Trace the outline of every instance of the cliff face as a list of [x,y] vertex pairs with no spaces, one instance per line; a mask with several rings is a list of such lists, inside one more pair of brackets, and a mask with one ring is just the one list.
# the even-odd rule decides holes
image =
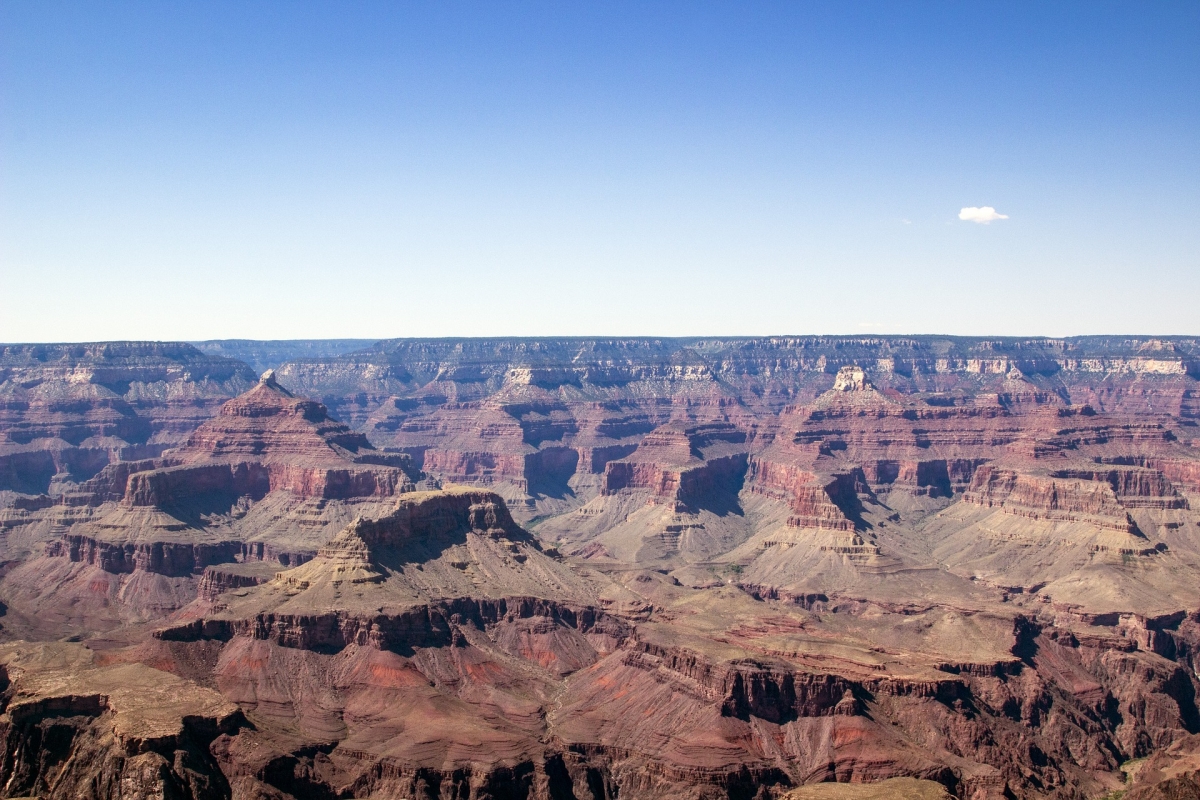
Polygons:
[[921,787],[962,798],[1087,800],[1121,788],[1150,797],[1188,790],[1200,687],[1200,511],[1198,342],[1190,338],[966,339],[927,337],[820,337],[763,339],[403,340],[339,354],[344,345],[242,343],[208,349],[274,361],[303,353],[260,380],[235,363],[165,344],[10,349],[0,371],[0,611],[0,796],[309,797],[774,799],[810,783]]
[[[227,343],[203,343],[213,353],[305,354],[279,368],[283,385],[319,399],[378,445],[410,454],[432,474],[445,480],[503,485],[533,498],[530,513],[551,509],[566,492],[595,491],[586,476],[602,474],[608,461],[627,457],[649,431],[674,419],[733,423],[751,436],[785,406],[801,407],[837,382],[840,367],[858,370],[859,383],[842,381],[835,394],[860,397],[867,386],[879,397],[933,392],[942,396],[936,405],[874,410],[874,423],[835,408],[812,409],[813,422],[840,420],[846,445],[863,445],[857,461],[873,485],[898,485],[935,496],[963,490],[980,457],[913,458],[904,449],[977,443],[977,450],[1021,443],[1021,431],[1006,423],[1011,412],[1064,403],[1137,419],[1195,419],[1197,344],[1190,338],[989,339],[944,337],[782,337],[765,339],[691,339],[395,340],[345,355],[331,355],[354,343]],[[117,454],[124,459],[151,456],[183,436],[251,378],[243,364],[203,354],[187,345],[117,343],[79,346],[9,346],[4,358],[6,383],[18,394],[47,375],[63,385],[87,385],[102,393],[125,388],[121,397],[94,398],[85,416],[99,416],[73,434],[46,421],[36,456],[26,455],[21,421],[42,413],[20,411],[7,425],[16,449],[0,455],[0,469],[8,458],[11,489],[47,491],[53,479],[83,481],[110,460],[113,448],[82,446],[84,434],[94,443],[132,443]],[[145,426],[141,411],[151,384],[177,408],[192,407],[191,418]],[[80,440],[67,449],[46,446],[60,435]],[[992,397],[991,405],[960,402],[971,397]]]
[[[783,337],[767,339],[685,339],[395,340],[340,357],[292,362],[279,368],[282,382],[329,404],[339,416],[364,429],[378,445],[423,455],[426,470],[447,480],[506,484],[535,497],[561,494],[564,487],[603,471],[606,460],[625,457],[650,430],[673,420],[733,423],[750,432],[789,405],[806,404],[835,384],[840,367],[852,368],[878,394],[955,393],[959,399],[987,394],[991,406],[930,406],[873,412],[872,416],[904,415],[934,420],[929,435],[949,444],[976,439],[984,449],[1021,436],[998,419],[1027,407],[1075,405],[1132,417],[1193,419],[1198,347],[1194,339],[981,339],[942,337]],[[951,456],[928,464],[879,447],[875,465],[860,464],[869,475],[937,494],[964,487],[979,462]],[[552,469],[534,455],[547,448],[575,450],[575,470],[555,455]],[[847,419],[846,410],[820,409],[817,419]],[[882,427],[922,428],[884,419]],[[923,446],[924,436],[908,434],[913,446]],[[848,395],[862,395],[851,380]]]
[[[480,339],[390,340],[339,358],[296,361],[280,368],[283,383],[324,401],[367,394],[365,408],[373,405],[370,399],[406,394],[418,387],[434,385],[456,392],[458,401],[481,398],[499,390],[508,378],[535,389],[553,390],[568,387],[632,394],[644,386],[692,384],[691,389],[716,381],[736,388],[741,395],[760,397],[773,410],[830,388],[841,366],[861,367],[879,387],[915,391],[945,391],[960,387],[1003,387],[1004,379],[1014,373],[1029,377],[1040,391],[1058,394],[1066,390],[1075,404],[1092,404],[1101,409],[1148,410],[1148,395],[1176,412],[1189,405],[1189,385],[1176,380],[1199,375],[1200,346],[1193,337],[1078,337],[1063,339],[1024,339],[1005,337],[774,337],[768,338],[648,339]],[[1169,385],[1148,387],[1145,382],[1161,379]]]
[[964,497],[964,502],[990,507],[1001,507],[1006,513],[1038,519],[1069,521],[1087,520],[1100,527],[1107,527],[1131,533],[1135,530],[1134,524],[1117,497],[1110,483],[1106,481],[1073,479],[1060,477],[1030,475],[985,466],[979,468]]
[[235,498],[247,496],[257,500],[274,491],[286,491],[299,498],[343,499],[357,497],[390,497],[412,486],[410,476],[401,468],[388,469],[377,466],[356,466],[346,463],[333,466],[327,464],[265,463],[257,461],[234,461],[230,463],[201,463],[152,469],[132,474],[128,478],[123,500],[129,506],[163,506],[186,501],[191,497],[216,494]]
[[216,800],[230,797],[230,786],[208,747],[219,735],[237,732],[246,721],[236,706],[197,684],[139,664],[101,667],[90,651],[80,645],[22,644],[0,646],[0,774],[4,775],[3,794],[7,797],[85,798],[89,800],[122,797]]
[[[264,750],[264,742],[228,737],[213,750],[227,774],[250,774],[274,789],[297,793],[403,791],[434,798],[437,785],[471,786],[467,796],[486,796],[497,784],[528,799],[561,797],[551,786],[574,785],[576,797],[668,797],[690,792],[700,797],[777,796],[793,784],[824,776],[842,781],[876,781],[904,773],[938,781],[962,797],[1091,796],[1123,760],[1186,741],[1187,731],[1199,723],[1192,686],[1179,664],[1138,646],[1137,626],[1080,628],[1078,621],[1009,617],[1006,649],[924,662],[906,659],[873,666],[849,660],[832,669],[813,668],[799,653],[720,657],[674,643],[666,630],[548,600],[448,600],[370,619],[343,612],[209,619],[162,631],[159,638],[182,650],[219,644],[218,681],[224,693],[255,710],[256,718],[321,730],[332,713],[344,725],[318,771],[314,750]],[[382,730],[406,729],[415,718],[438,745],[378,741]],[[1149,621],[1177,648],[1195,647],[1195,633],[1177,620]],[[267,765],[301,761],[308,752],[304,786]],[[505,718],[474,717],[457,703],[478,703],[482,691],[486,707],[505,709]],[[734,627],[723,640],[725,649],[757,640],[763,633]],[[512,694],[516,675],[524,691],[554,703],[537,709]],[[319,690],[324,708],[305,704],[304,698]],[[513,763],[526,780],[511,786]],[[275,676],[283,670],[296,675],[282,685]],[[787,627],[788,619],[775,615],[771,624]],[[475,742],[489,742],[485,758]]]
[[254,389],[224,404],[217,415],[199,427],[181,448],[171,453],[169,459],[177,464],[130,475],[123,500],[128,505],[165,505],[192,494],[222,493],[236,497],[246,495],[257,499],[273,491],[285,490],[299,497],[344,498],[362,496],[390,496],[411,486],[410,473],[416,474],[407,456],[383,454],[372,447],[366,437],[331,418],[322,404],[296,397],[278,385],[269,371]]
[[202,570],[208,565],[234,561],[242,551],[241,542],[194,543],[158,542],[128,543],[124,544],[99,541],[85,536],[66,534],[63,539],[50,543],[46,549],[49,557],[65,557],[74,562],[80,562],[96,566],[109,573],[129,573],[139,570],[175,577],[189,576]]
[[650,431],[630,455],[606,462],[601,485],[601,494],[611,495],[627,490],[645,490],[657,502],[668,503],[681,508],[697,508],[706,504],[721,504],[723,498],[735,497],[742,485],[747,463],[745,432],[728,423],[700,424],[672,423]]
[[172,613],[215,587],[200,576],[209,566],[269,560],[284,568],[311,560],[327,535],[324,530],[341,528],[357,508],[392,504],[395,496],[414,490],[413,478],[419,475],[407,455],[378,452],[364,437],[329,417],[323,405],[294,396],[267,375],[253,389],[225,403],[217,414],[199,426],[181,447],[170,449],[159,458],[116,462],[57,498],[14,504],[13,527],[45,538],[40,557],[24,559],[7,579],[16,591],[15,606],[32,619],[65,617],[93,631]]
[[[140,435],[175,429],[171,416],[185,416],[184,405],[214,408],[229,397],[253,385],[257,375],[239,361],[206,355],[188,345],[152,342],[117,342],[75,345],[0,345],[0,392],[6,399],[7,411],[45,412],[47,418],[13,416],[6,420],[5,432],[11,441],[32,440],[68,431],[69,439],[114,434],[121,425],[105,430],[102,426],[109,420],[129,419],[123,430]],[[88,427],[91,420],[100,427]]]
[[165,447],[178,443],[201,422],[213,414],[224,401],[253,385],[257,376],[242,362],[206,355],[188,345],[150,342],[116,342],[72,345],[0,345],[0,488],[30,493],[45,492],[88,480],[109,462],[157,456]]
[[284,363],[305,359],[318,359],[335,357],[365,349],[374,344],[374,340],[352,339],[317,340],[274,340],[270,341],[225,339],[194,342],[189,343],[204,354],[238,360],[250,366],[256,375],[275,369]]

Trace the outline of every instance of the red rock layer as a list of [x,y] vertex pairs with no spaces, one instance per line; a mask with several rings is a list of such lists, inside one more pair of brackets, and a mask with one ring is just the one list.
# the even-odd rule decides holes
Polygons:
[[358,519],[350,526],[349,533],[373,549],[400,548],[417,537],[426,542],[436,542],[449,533],[456,531],[476,531],[522,537],[527,536],[512,518],[505,504],[497,495],[487,491],[468,490],[442,493],[422,493],[411,500],[401,498],[393,512],[377,519]]
[[[0,489],[58,494],[66,486],[87,480],[106,464],[120,460],[155,457],[166,447],[180,442],[227,399],[255,383],[255,374],[241,362],[208,356],[189,345],[175,343],[117,342],[79,345],[0,345]],[[33,455],[34,464],[25,453],[49,454],[53,466]]]
[[602,494],[611,495],[626,490],[645,490],[657,502],[678,504],[681,508],[694,508],[723,494],[737,493],[746,470],[745,433],[728,424],[689,424],[676,422],[659,428],[647,435],[630,455],[606,463],[601,486]]
[[1163,472],[1158,470],[1123,467],[1102,469],[1081,468],[1057,470],[1051,474],[1056,478],[1074,478],[1086,481],[1106,483],[1111,486],[1120,504],[1127,508],[1188,509],[1187,500],[1179,494]]
[[853,531],[855,527],[852,517],[857,515],[860,504],[856,491],[863,486],[862,473],[844,473],[822,476],[794,465],[756,458],[750,460],[747,481],[751,492],[785,499],[796,514],[788,520],[788,526],[843,531]]
[[274,571],[246,571],[242,564],[223,567],[207,565],[197,585],[197,598],[212,603],[223,593],[234,589],[245,588],[258,585],[274,577]]
[[[471,729],[468,739],[480,736],[509,755],[503,761],[471,749],[475,781],[497,780],[490,765],[519,763],[531,782],[513,790],[518,797],[547,799],[558,796],[533,781],[538,776],[580,776],[578,797],[632,796],[661,799],[689,792],[770,796],[801,780],[865,781],[906,774],[934,777],[965,797],[1086,796],[1089,772],[1113,772],[1121,761],[1179,741],[1200,721],[1188,676],[1181,666],[1102,626],[1089,638],[1045,620],[1018,616],[1013,620],[1012,655],[993,662],[940,664],[935,673],[911,677],[875,673],[867,667],[839,672],[803,669],[776,659],[721,660],[686,647],[644,640],[626,623],[588,609],[528,598],[454,600],[393,615],[361,617],[336,613],[193,622],[159,633],[160,641],[190,647],[225,642],[218,679],[226,691],[249,702],[293,708],[300,719],[316,720],[300,700],[319,685],[349,729],[345,743],[331,742],[327,773],[311,775],[310,791],[427,791],[421,785],[458,780],[414,751],[383,756],[353,732],[378,721],[385,708],[394,725],[440,724],[459,701],[485,687],[492,702],[503,703],[515,677],[503,658],[562,665],[562,681],[547,686],[553,709],[508,713],[506,727]],[[1200,643],[1194,621],[1177,618],[1156,623],[1167,647],[1183,649]],[[236,774],[245,752],[233,740],[219,750],[222,765]],[[606,651],[562,649],[579,633],[608,641]],[[274,684],[268,664],[293,663],[299,684]],[[427,717],[424,705],[410,702],[422,692],[437,697],[443,716]],[[362,687],[345,681],[357,664],[374,679]],[[457,734],[444,729],[439,759],[457,747]],[[260,770],[260,779],[285,789],[279,778]]]
[[224,404],[217,415],[199,427],[188,439],[179,456],[185,461],[252,458],[268,462],[302,463],[306,461],[343,460],[361,450],[373,450],[366,437],[330,417],[324,406],[313,401],[296,397],[279,386],[269,372],[258,386]]
[[[123,495],[125,506],[164,506],[211,494],[260,498],[273,491],[285,490],[300,498],[345,499],[355,497],[389,497],[411,486],[410,476],[396,463],[408,463],[406,456],[390,456],[375,450],[364,436],[331,418],[322,404],[296,397],[280,387],[269,372],[255,388],[225,404],[217,415],[196,429],[183,448],[170,452],[158,468],[129,473]],[[120,474],[112,473],[111,482],[119,480]]]
[[1005,513],[1036,519],[1063,521],[1085,521],[1098,526],[1130,533],[1136,532],[1136,527],[1108,482],[1026,474],[990,466],[982,466],[977,470],[976,475],[963,498],[964,502],[987,507],[1000,507]]
[[258,499],[273,491],[285,490],[300,498],[345,499],[355,497],[388,497],[402,491],[410,479],[402,470],[349,464],[337,467],[251,462],[189,464],[134,473],[129,476],[123,503],[129,506],[164,506],[209,493],[223,493],[234,497],[247,496]]
[[159,542],[123,543],[102,542],[90,537],[68,533],[60,540],[50,543],[45,551],[48,556],[68,557],[71,561],[91,564],[111,573],[129,573],[138,570],[176,577],[189,576],[200,571],[209,565],[233,561],[241,554],[242,546],[240,542],[190,543]]
[[[1001,507],[1008,513],[1038,519],[1093,522],[1101,527],[1133,533],[1137,530],[1126,509],[1183,509],[1189,504],[1163,470],[1151,468],[1161,462],[1185,488],[1192,471],[1192,460],[1161,457],[1178,450],[1166,428],[1155,422],[1123,422],[1103,417],[1087,407],[1066,407],[1058,397],[1025,392],[1020,403],[1013,401],[1025,379],[1006,379],[1007,392],[995,396],[908,398],[877,391],[861,370],[846,368],[838,377],[834,388],[811,403],[784,409],[773,443],[751,456],[747,484],[750,491],[785,498],[797,512],[794,525],[849,530],[857,503],[853,493],[898,491],[937,498],[962,494],[969,503]],[[853,489],[836,478],[847,473],[857,476]],[[1129,466],[1093,466],[1098,462]]]

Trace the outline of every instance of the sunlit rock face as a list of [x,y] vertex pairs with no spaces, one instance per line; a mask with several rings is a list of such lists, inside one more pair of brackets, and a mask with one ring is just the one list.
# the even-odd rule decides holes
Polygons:
[[237,352],[274,368],[259,378],[244,364],[173,344],[0,347],[0,796],[92,797],[719,798],[847,797],[1090,798],[1127,788],[1127,797],[1176,798],[1194,790],[1200,659],[1200,383],[1194,339],[957,339],[930,337],[817,337],[764,339],[397,340],[349,354],[273,361],[274,344],[239,343]]

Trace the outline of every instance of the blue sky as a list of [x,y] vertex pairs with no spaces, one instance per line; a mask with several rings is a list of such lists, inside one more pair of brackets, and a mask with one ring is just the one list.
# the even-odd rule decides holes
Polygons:
[[[1200,333],[1200,3],[480,3],[34,3],[0,3],[0,341],[597,334],[941,333],[974,334]],[[961,208],[988,206],[1008,218],[985,224],[959,220]]]

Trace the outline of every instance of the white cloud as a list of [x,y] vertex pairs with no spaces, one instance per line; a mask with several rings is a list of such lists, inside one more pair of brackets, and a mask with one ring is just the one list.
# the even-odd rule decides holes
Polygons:
[[960,210],[958,217],[961,220],[984,224],[987,224],[993,221],[1008,219],[1007,215],[997,213],[993,207],[989,206],[982,207],[965,207]]

